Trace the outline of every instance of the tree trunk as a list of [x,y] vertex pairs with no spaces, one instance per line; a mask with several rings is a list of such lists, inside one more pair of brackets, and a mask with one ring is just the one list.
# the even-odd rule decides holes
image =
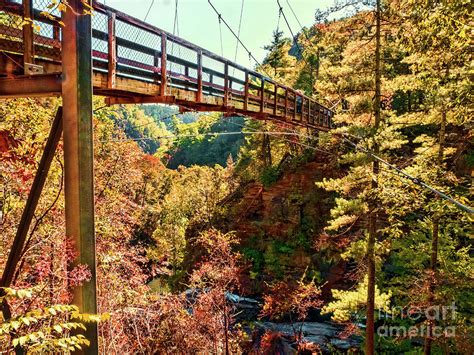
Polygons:
[[[370,200],[369,213],[369,222],[367,248],[368,278],[367,299],[366,341],[366,354],[370,355],[375,353],[375,244],[377,237],[377,203],[373,195]],[[376,37],[375,60],[375,87],[374,110],[375,121],[374,128],[374,137],[379,129],[381,118],[381,57],[380,53],[381,41],[381,0],[377,0],[376,7]],[[371,185],[372,193],[375,195],[378,186],[377,177],[379,170],[379,162],[374,159],[372,168],[373,176]],[[375,155],[379,149],[378,145],[375,141],[374,148]]]
[[262,147],[262,158],[264,167],[268,167],[272,165],[271,147],[270,142],[270,138],[268,134],[264,134],[263,136]]
[[230,354],[229,349],[228,329],[228,322],[227,305],[227,301],[226,296],[224,291],[224,294],[224,318],[224,327],[225,353],[226,355]]
[[[439,226],[440,218],[436,213],[433,217],[432,236],[431,245],[429,285],[428,288],[428,303],[430,306],[434,304],[435,300],[435,290],[436,274],[438,255]],[[446,124],[446,118],[447,114],[445,109],[443,109],[440,126],[439,137],[439,148],[437,160],[438,165],[441,166],[444,156],[444,147]],[[434,319],[428,322],[428,331],[426,339],[425,338],[424,354],[427,355],[431,354],[433,332],[433,328],[436,324]],[[438,195],[435,199],[439,199]]]

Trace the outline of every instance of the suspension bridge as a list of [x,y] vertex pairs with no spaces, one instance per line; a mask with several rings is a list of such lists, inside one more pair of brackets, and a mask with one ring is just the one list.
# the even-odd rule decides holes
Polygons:
[[[174,35],[98,2],[94,2],[90,29],[84,29],[84,33],[91,36],[91,55],[93,74],[93,94],[105,96],[108,104],[156,103],[178,104],[183,110],[187,108],[194,111],[216,111],[241,114],[258,119],[273,120],[295,125],[326,130],[332,127],[332,111],[311,98],[256,71],[246,68]],[[29,37],[25,33],[25,26],[21,26],[25,13],[24,5],[18,1],[3,1],[4,20],[0,22],[0,75],[5,76],[0,82],[0,97],[60,95],[63,91],[63,67],[68,64],[64,61],[62,53],[65,28],[61,26],[60,11],[47,9],[49,0],[30,0],[34,3],[28,14],[39,28],[36,32],[28,29]]]

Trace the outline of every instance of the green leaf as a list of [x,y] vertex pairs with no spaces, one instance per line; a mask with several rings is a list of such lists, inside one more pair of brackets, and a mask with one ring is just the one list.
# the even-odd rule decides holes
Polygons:
[[27,336],[23,336],[19,338],[19,344],[22,346],[26,343],[28,339]]
[[20,322],[16,321],[13,321],[12,320],[11,325],[14,330],[18,330],[19,329],[21,325]]

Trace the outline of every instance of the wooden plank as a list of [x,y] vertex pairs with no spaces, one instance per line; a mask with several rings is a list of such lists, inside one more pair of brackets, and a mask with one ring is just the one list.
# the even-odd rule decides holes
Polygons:
[[57,42],[59,45],[60,41],[60,37],[61,29],[59,25],[53,25],[53,40],[54,40],[56,44]]
[[151,82],[146,82],[130,78],[124,77],[118,74],[116,78],[116,85],[115,89],[111,90],[107,90],[107,73],[94,72],[93,78],[94,94],[101,95],[106,92],[108,96],[127,96],[134,95],[138,96],[147,95],[151,96],[155,95],[159,95],[160,91],[159,85],[155,83]]
[[[54,60],[60,60],[61,56],[59,48],[51,48],[42,46],[38,44],[35,44],[35,51],[34,49],[35,55]],[[8,52],[23,53],[23,46],[22,42],[18,41],[13,41],[6,39],[0,38],[0,50],[4,50]],[[21,57],[20,62],[24,61]]]
[[284,116],[286,120],[288,113],[288,90],[289,89],[285,88],[285,97]]
[[107,88],[111,89],[115,88],[116,83],[117,55],[117,49],[115,32],[115,13],[111,12],[108,12],[108,79]]
[[161,78],[160,93],[161,97],[166,95],[167,85],[167,68],[166,70],[167,64],[167,36],[164,32],[161,37]]
[[244,110],[247,110],[249,105],[249,73],[247,69],[245,72],[245,74],[244,99]]
[[297,95],[295,91],[293,91],[294,97],[294,105],[293,116],[293,120],[296,120],[297,110]]
[[310,107],[311,101],[309,98],[307,101],[307,121],[309,124],[310,120]]
[[260,113],[262,113],[264,112],[265,96],[264,98],[265,88],[265,80],[262,76],[261,78],[261,82],[260,95]]
[[106,98],[107,105],[122,104],[137,104],[156,103],[173,104],[177,102],[175,96],[151,96],[153,97],[145,96],[143,97],[135,96],[133,97],[112,97]]
[[153,69],[155,74],[154,77],[154,81],[157,83],[161,82],[160,81],[160,71],[161,73],[160,67],[160,63],[161,53],[157,51],[155,51],[153,59],[154,60],[153,65]]

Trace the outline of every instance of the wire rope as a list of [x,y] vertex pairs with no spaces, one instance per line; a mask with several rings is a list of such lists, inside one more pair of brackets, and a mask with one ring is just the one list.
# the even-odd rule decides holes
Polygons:
[[208,0],[208,2],[214,11],[222,21],[232,34],[238,41],[242,47],[246,50],[249,55],[257,64],[268,78],[272,77],[266,72],[261,63],[259,62],[248,48],[241,40],[227,22],[218,11],[211,1],[212,0]]
[[223,44],[222,27],[221,19],[221,15],[219,13],[218,20],[219,27],[220,39],[221,55],[223,57],[224,57]]
[[[237,60],[237,58],[239,43],[239,37],[240,39],[242,21],[244,8],[245,0],[242,0],[241,5],[240,16],[238,30],[237,34],[238,38],[236,41],[236,45],[234,57],[234,62],[238,61]],[[234,67],[234,71],[235,73],[235,69]]]

